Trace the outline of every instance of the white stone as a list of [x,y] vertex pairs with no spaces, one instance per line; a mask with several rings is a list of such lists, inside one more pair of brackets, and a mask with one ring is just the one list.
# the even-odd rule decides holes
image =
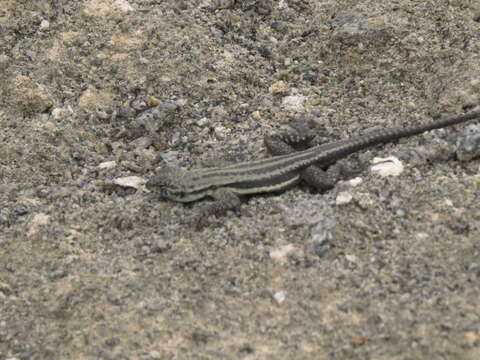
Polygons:
[[295,248],[292,244],[288,244],[272,250],[271,250],[269,254],[272,259],[276,261],[283,262],[287,256],[295,250]]
[[107,162],[103,162],[98,165],[98,168],[103,169],[110,169],[115,167],[116,166],[116,162],[114,161],[105,161]]
[[300,111],[304,109],[304,103],[307,97],[298,95],[293,95],[291,96],[287,96],[282,99],[282,105],[286,110]]
[[353,197],[349,192],[341,192],[337,195],[336,200],[336,205],[344,205],[349,203],[352,201]]
[[45,20],[42,20],[40,24],[40,30],[48,30],[50,25],[49,21]]
[[143,178],[136,176],[125,176],[127,177],[123,177],[112,180],[114,184],[124,187],[129,187],[137,189],[140,189],[145,184],[146,180]]
[[279,304],[283,303],[286,297],[286,291],[282,291],[284,290],[280,291],[279,291],[274,294],[273,297],[278,304]]
[[385,158],[374,158],[371,162],[375,165],[371,167],[371,171],[376,173],[383,177],[394,176],[398,176],[404,171],[404,167],[400,160],[393,156]]

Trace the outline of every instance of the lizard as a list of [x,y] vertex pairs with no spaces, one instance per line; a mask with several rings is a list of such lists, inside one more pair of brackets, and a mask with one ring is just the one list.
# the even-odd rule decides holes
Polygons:
[[159,194],[160,198],[183,203],[188,203],[207,198],[215,200],[202,210],[200,215],[219,215],[239,207],[241,203],[240,197],[247,195],[283,191],[295,185],[301,180],[321,191],[325,191],[333,187],[339,176],[338,169],[334,165],[340,160],[356,152],[381,144],[394,142],[400,139],[417,135],[425,132],[466,122],[470,120],[480,118],[480,111],[459,116],[446,118],[421,125],[414,125],[401,128],[383,129],[343,140],[318,145],[299,151],[295,150],[295,145],[307,143],[314,138],[310,133],[299,131],[267,136],[264,140],[267,149],[273,156],[269,158],[238,163],[230,166],[188,170],[169,166],[161,168],[146,183],[146,187],[153,192]]

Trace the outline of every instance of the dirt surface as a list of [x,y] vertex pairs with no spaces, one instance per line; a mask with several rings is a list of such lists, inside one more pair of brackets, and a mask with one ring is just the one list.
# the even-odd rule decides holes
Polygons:
[[[33,1],[1,0],[0,9],[0,359],[438,359],[480,359],[480,162],[463,143],[478,140],[478,121],[372,149],[344,160],[345,165],[365,169],[352,181],[345,181],[323,195],[301,186],[286,193],[248,198],[239,211],[214,220],[200,232],[188,222],[202,204],[183,205],[160,201],[142,185],[161,166],[203,167],[266,157],[262,138],[301,118],[316,126],[321,140],[337,140],[377,128],[423,123],[437,117],[466,113],[480,103],[480,6],[478,1],[228,0],[139,0]],[[403,171],[383,177],[371,169],[372,158],[396,156]]]

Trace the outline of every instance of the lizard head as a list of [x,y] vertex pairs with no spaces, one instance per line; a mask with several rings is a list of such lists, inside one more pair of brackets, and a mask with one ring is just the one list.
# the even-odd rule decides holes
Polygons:
[[157,193],[162,198],[172,200],[179,202],[189,202],[194,201],[202,197],[200,194],[192,194],[189,179],[189,172],[175,167],[163,167],[157,171],[155,175],[150,178],[146,183],[146,187],[153,192]]

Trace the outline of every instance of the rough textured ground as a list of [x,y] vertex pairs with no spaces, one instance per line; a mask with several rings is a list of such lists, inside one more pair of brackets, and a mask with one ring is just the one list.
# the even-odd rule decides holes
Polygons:
[[[269,1],[138,0],[34,1],[2,0],[0,10],[0,359],[465,359],[480,359],[480,161],[460,152],[458,142],[479,133],[479,125],[459,126],[364,152],[345,161],[346,165],[365,168],[355,183],[345,182],[323,195],[301,187],[279,195],[252,197],[237,211],[215,221],[198,233],[187,222],[198,207],[162,202],[143,190],[117,184],[126,175],[146,179],[163,163],[189,167],[202,167],[266,156],[261,138],[299,118],[315,123],[323,140],[341,139],[374,128],[421,123],[440,116],[464,113],[480,102],[480,7],[478,1],[273,0]],[[400,175],[383,178],[370,170],[373,157],[397,156],[405,168]]]

